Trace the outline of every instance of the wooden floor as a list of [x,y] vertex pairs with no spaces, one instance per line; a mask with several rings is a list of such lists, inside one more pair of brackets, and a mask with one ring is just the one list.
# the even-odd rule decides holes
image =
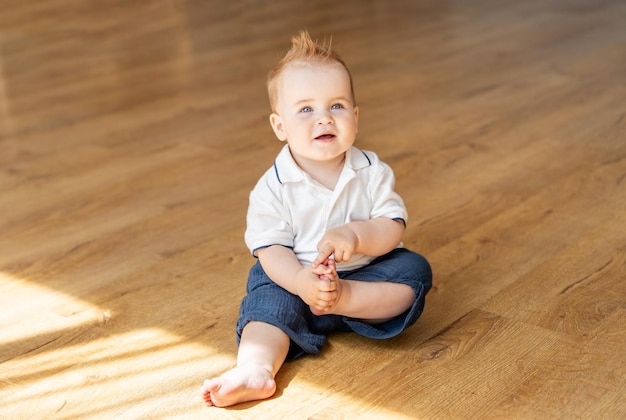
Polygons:
[[[621,0],[296,1],[246,2],[189,0],[117,1],[50,0],[44,1],[0,0],[0,419],[165,418],[267,419],[626,418],[626,3]],[[264,84],[266,73],[289,45],[290,36],[305,27],[317,38],[330,37],[352,71],[361,112],[358,146],[375,151],[393,167],[410,215],[404,242],[431,260],[436,278],[423,317],[400,337],[377,342],[352,335],[332,335],[323,353],[285,365],[278,377],[278,392],[271,400],[225,409],[205,408],[197,392],[203,380],[234,365],[236,352],[234,327],[252,259],[243,242],[248,193],[281,147],[268,124],[269,107]]]

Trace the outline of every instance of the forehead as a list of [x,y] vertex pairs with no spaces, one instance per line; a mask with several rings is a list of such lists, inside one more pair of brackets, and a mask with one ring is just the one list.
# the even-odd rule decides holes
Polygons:
[[342,64],[337,62],[323,63],[300,62],[296,61],[286,66],[282,73],[278,84],[279,92],[279,96],[287,97],[286,99],[303,95],[312,95],[316,96],[326,94],[330,94],[338,96],[351,96],[351,88],[349,74]]

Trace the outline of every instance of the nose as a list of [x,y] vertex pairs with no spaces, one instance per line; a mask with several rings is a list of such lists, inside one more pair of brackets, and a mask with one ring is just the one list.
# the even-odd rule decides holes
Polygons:
[[325,111],[322,111],[319,116],[317,122],[318,125],[324,125],[333,124],[334,122],[333,118],[332,117],[329,112]]

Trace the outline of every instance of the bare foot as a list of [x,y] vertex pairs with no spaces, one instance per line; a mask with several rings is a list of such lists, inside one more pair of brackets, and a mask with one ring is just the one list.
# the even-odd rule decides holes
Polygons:
[[236,367],[226,372],[219,377],[205,380],[201,389],[202,396],[207,406],[225,407],[234,405],[238,403],[269,398],[275,393],[276,388],[276,384],[270,372],[260,367],[252,366]]

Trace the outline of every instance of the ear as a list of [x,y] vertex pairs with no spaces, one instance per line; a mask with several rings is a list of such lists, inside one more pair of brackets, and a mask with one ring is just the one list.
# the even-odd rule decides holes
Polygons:
[[356,125],[357,130],[356,130],[358,133],[358,123],[359,109],[356,105],[354,108],[354,112]]
[[269,118],[270,122],[270,123],[277,138],[281,141],[285,141],[287,138],[282,121],[282,120],[278,114],[274,113],[272,113]]

